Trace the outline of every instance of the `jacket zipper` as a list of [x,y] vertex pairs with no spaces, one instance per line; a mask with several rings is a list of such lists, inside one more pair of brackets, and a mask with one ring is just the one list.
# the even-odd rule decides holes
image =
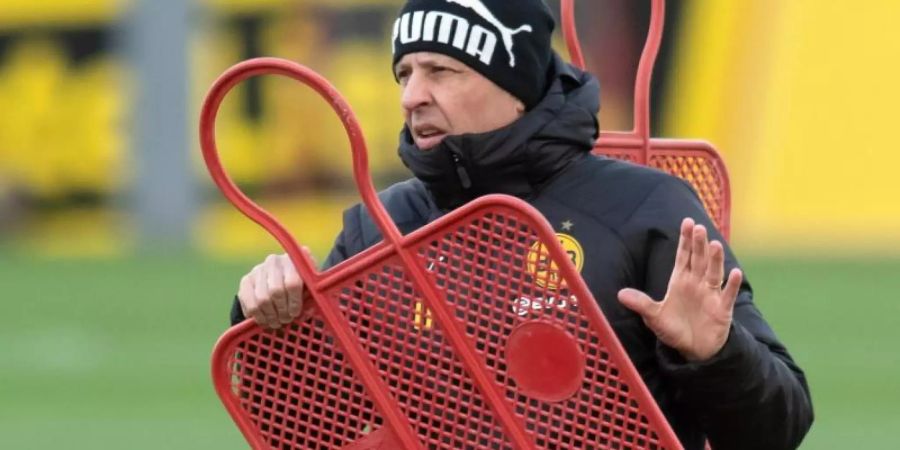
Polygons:
[[465,167],[462,162],[461,158],[456,152],[451,152],[452,156],[456,169],[457,174],[461,183],[463,189],[466,190],[470,189],[472,185],[471,179]]

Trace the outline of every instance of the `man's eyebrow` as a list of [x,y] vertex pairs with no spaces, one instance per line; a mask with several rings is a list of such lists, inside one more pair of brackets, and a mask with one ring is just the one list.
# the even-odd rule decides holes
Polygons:
[[[425,69],[432,69],[436,67],[452,67],[451,63],[440,60],[435,58],[436,59],[419,59],[416,65]],[[413,65],[407,62],[402,62],[397,64],[395,68],[395,74],[399,73],[402,71],[407,71],[411,69]]]
[[394,68],[394,73],[397,74],[405,70],[409,70],[411,64],[407,63],[398,63]]
[[438,61],[434,59],[423,59],[425,60],[420,60],[419,65],[420,65],[427,68],[432,68],[436,66],[443,65]]

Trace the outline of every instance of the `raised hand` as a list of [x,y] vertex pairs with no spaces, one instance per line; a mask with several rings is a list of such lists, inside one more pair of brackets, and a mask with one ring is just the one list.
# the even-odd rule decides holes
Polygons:
[[715,356],[724,345],[729,335],[734,306],[742,279],[742,272],[738,269],[731,270],[723,289],[724,265],[724,249],[719,241],[709,242],[706,228],[687,217],[682,223],[673,271],[665,298],[656,302],[643,292],[633,289],[623,289],[617,294],[621,303],[642,316],[645,323],[656,335],[661,342],[678,351],[689,361],[705,361]]

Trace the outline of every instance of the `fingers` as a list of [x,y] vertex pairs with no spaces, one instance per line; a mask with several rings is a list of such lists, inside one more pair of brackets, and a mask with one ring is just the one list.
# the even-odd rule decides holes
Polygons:
[[255,295],[255,273],[252,272],[242,277],[239,285],[238,296],[240,307],[245,318],[251,318],[255,320],[257,315],[259,313]]
[[275,313],[277,325],[283,325],[289,323],[292,319],[288,310],[288,296],[285,285],[284,266],[281,258],[271,254],[266,260],[266,264],[268,269],[265,275],[267,278],[268,290]]
[[734,268],[729,274],[728,280],[723,291],[722,297],[724,304],[729,310],[733,309],[743,279],[743,275],[740,269]]
[[690,218],[685,218],[682,222],[681,226],[678,246],[675,260],[674,269],[677,271],[684,270],[688,268],[690,262],[691,250],[691,237],[693,233],[694,221]]
[[648,295],[636,289],[627,288],[618,291],[618,298],[621,303],[629,309],[642,316],[645,320],[649,320],[656,316],[660,308],[661,304],[652,300]]
[[708,253],[708,237],[706,228],[702,225],[695,225],[693,228],[691,248],[690,269],[698,278],[705,275],[709,266]]
[[717,290],[722,288],[724,272],[724,249],[720,241],[714,241],[709,244],[709,250],[710,254],[708,267],[705,276],[705,281],[708,286]]
[[283,267],[284,281],[284,285],[287,297],[287,312],[289,316],[289,321],[299,316],[302,309],[303,301],[303,282],[292,263],[288,258],[284,263]]
[[[252,271],[242,278],[238,295],[240,304],[245,317],[252,319],[262,327],[276,329],[292,321],[299,316],[302,309],[304,283],[287,255],[270,255],[264,262],[256,266]],[[303,249],[308,253],[308,249]]]
[[269,326],[269,321],[261,305],[266,302],[267,298],[258,294],[260,292],[259,279],[259,275],[262,265],[255,267],[252,271],[243,277],[239,286],[238,299],[245,318],[251,319],[262,326]]
[[688,270],[699,278],[708,275],[707,271],[711,263],[710,257],[711,250],[706,227],[701,224],[696,224],[694,220],[690,218],[685,218],[682,222],[680,230],[679,241],[675,259],[674,268],[677,271]]
[[260,313],[256,319],[257,323],[261,326],[274,329],[278,327],[277,315],[268,284],[269,279],[268,274],[269,270],[265,267],[265,262],[260,269],[255,271],[256,275],[256,284],[254,293],[256,297],[256,300]]

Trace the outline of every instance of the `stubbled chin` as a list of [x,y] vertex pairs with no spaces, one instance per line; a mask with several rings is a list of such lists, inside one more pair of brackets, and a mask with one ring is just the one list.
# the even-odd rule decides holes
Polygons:
[[426,138],[418,138],[414,139],[417,147],[421,150],[430,150],[439,145],[444,139],[447,135],[439,135]]

